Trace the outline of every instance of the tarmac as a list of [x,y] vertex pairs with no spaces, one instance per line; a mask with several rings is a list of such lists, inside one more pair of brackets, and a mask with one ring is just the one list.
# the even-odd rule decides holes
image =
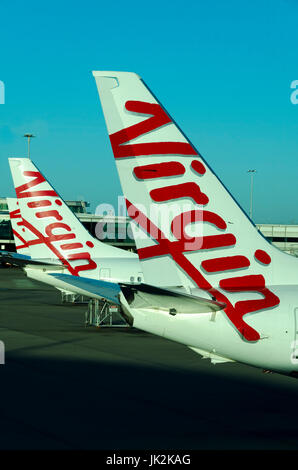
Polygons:
[[41,283],[29,280],[20,269],[0,269],[0,338],[5,344],[5,365],[0,365],[0,449],[161,449],[165,450],[200,449],[298,449],[298,379],[276,374],[263,374],[261,370],[235,363],[213,365],[185,346],[130,328],[106,328],[84,327],[86,305],[62,304],[60,292]]

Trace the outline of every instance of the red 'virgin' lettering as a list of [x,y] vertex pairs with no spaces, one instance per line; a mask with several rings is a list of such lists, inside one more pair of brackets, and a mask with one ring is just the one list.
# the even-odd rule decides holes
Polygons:
[[69,244],[64,244],[60,245],[60,249],[65,250],[71,250],[76,249],[83,248],[83,244],[79,243],[67,243]]
[[50,211],[36,212],[35,215],[37,218],[47,218],[52,217],[59,221],[63,219],[59,212],[55,210],[52,210]]
[[202,261],[201,265],[206,272],[211,273],[237,269],[236,270],[250,266],[250,261],[244,256],[238,255],[240,256],[221,257]]
[[49,238],[51,242],[56,241],[63,240],[67,240],[75,238],[75,234],[71,233],[61,234],[53,234],[54,229],[64,229],[68,232],[71,232],[71,228],[66,224],[62,223],[51,223],[53,224],[49,224],[45,229],[45,233]]
[[150,195],[153,200],[157,202],[162,202],[180,198],[191,198],[197,204],[202,205],[206,205],[209,200],[206,194],[202,193],[199,186],[193,182],[192,182],[175,185],[162,187],[150,191]]
[[92,260],[90,254],[86,252],[82,253],[77,253],[68,255],[68,260],[83,260],[87,261],[87,265],[83,265],[77,266],[73,268],[76,274],[74,275],[78,275],[79,271],[92,270],[97,268],[97,264]]
[[186,234],[185,231],[186,226],[191,223],[200,222],[209,223],[219,229],[226,230],[226,223],[221,217],[214,213],[209,211],[195,210],[184,212],[174,218],[171,224],[171,228],[172,232],[178,240],[183,240],[184,242],[185,251],[192,251],[206,249],[211,249],[235,245],[236,239],[233,234],[225,234],[191,237]]
[[[28,246],[26,240],[17,232],[13,229],[12,230],[13,233],[16,239],[17,237],[23,245],[17,245],[16,248],[17,251],[21,249],[29,247]],[[20,211],[20,209],[15,209],[9,213],[10,219],[21,219],[21,221],[16,223],[18,224],[16,225],[22,225],[22,217]]]
[[21,218],[21,216],[20,209],[18,209],[11,211],[9,214],[10,218],[12,219],[17,218]]
[[205,174],[206,170],[204,166],[201,162],[197,160],[193,160],[191,163],[191,166],[194,171],[198,174],[201,175]]
[[[236,302],[235,307],[222,292],[211,285],[200,271],[193,264],[184,253],[190,253],[197,250],[234,246],[237,238],[232,234],[227,233],[198,237],[190,237],[185,232],[186,225],[197,221],[210,223],[220,230],[226,230],[227,226],[224,220],[216,214],[208,211],[191,211],[181,214],[173,220],[171,226],[172,232],[178,241],[170,241],[158,227],[133,205],[127,201],[128,214],[157,244],[137,250],[141,260],[163,255],[171,256],[174,261],[198,287],[207,291],[219,301],[226,305],[224,311],[230,320],[244,338],[249,341],[257,341],[260,337],[259,333],[251,327],[243,320],[243,316],[247,313],[279,305],[279,299],[270,290],[265,287],[265,279],[261,276],[237,278],[220,281],[220,287],[229,292],[245,292],[255,290],[263,295],[263,299]],[[110,137],[115,158],[120,158],[150,155],[199,155],[188,142],[155,142],[132,144],[126,144],[130,141],[170,123],[170,118],[159,105],[135,101],[127,101],[125,107],[128,111],[152,116],[141,122],[113,134]],[[185,183],[153,189],[149,194],[154,202],[162,202],[180,198],[191,198],[195,203],[204,205],[209,202],[208,196],[200,191],[200,187],[194,182]],[[250,261],[244,256],[239,255],[205,260],[201,263],[202,268],[209,273],[239,269],[250,266]],[[142,180],[167,176],[175,176],[174,171],[171,167],[175,162],[163,162],[134,168],[134,173],[136,177]],[[192,170],[198,175],[203,176],[207,170],[199,160],[192,160],[190,165]],[[268,254],[258,249],[255,253],[255,259],[264,264],[269,264],[271,260]],[[257,286],[252,286],[251,281],[257,282]],[[236,285],[231,285],[230,281]]]
[[[258,310],[275,306],[279,304],[279,298],[272,293],[269,289],[261,287],[264,298],[260,301],[245,301],[237,302],[237,308],[233,306],[227,297],[221,292],[213,287],[186,257],[181,250],[177,242],[170,242],[159,228],[149,221],[145,215],[128,201],[127,202],[128,215],[132,218],[150,235],[155,239],[158,244],[162,247],[163,253],[155,252],[150,256],[157,256],[161,254],[170,255],[172,258],[180,267],[195,283],[198,287],[208,292],[218,301],[226,304],[224,311],[239,333],[248,341],[256,341],[260,339],[260,334],[243,320],[243,316],[247,313]],[[244,289],[242,284],[238,281],[237,290],[251,291],[251,281],[249,288]],[[224,290],[228,290],[234,283],[219,284]],[[259,278],[253,281],[259,281],[258,286],[262,285]],[[155,246],[142,249],[154,248]]]
[[[23,227],[23,230],[27,230],[38,238],[26,241],[18,234],[14,232],[17,237],[22,241],[23,245],[21,248],[40,244],[45,246],[59,259],[72,275],[78,276],[79,271],[94,270],[98,265],[92,260],[90,254],[85,252],[81,253],[76,253],[68,255],[68,259],[66,259],[65,254],[60,252],[58,248],[52,243],[64,240],[76,239],[76,235],[71,232],[71,227],[64,223],[60,222],[55,222],[47,225],[44,230],[46,235],[45,236],[31,224],[21,217],[20,208],[11,213],[11,218],[20,218],[18,225]],[[24,176],[35,176],[36,178],[28,183],[17,188],[17,192],[18,196],[23,198],[37,196],[53,196],[58,197],[55,191],[33,191],[28,192],[27,190],[39,184],[45,180],[39,172],[24,172]],[[55,210],[36,212],[35,215],[38,218],[53,218],[60,221],[64,218]],[[51,205],[51,202],[47,200],[41,201],[33,201],[26,204],[30,209]],[[83,248],[82,243],[65,243],[60,246],[60,250],[71,250]],[[72,267],[68,260],[83,260],[88,262],[81,266]],[[58,205],[62,205],[60,199],[55,200]],[[94,246],[91,242],[87,242],[87,246]],[[60,233],[55,233],[55,230],[60,230]]]
[[[58,241],[63,240],[67,240],[76,238],[74,233],[55,234],[52,232],[56,229],[63,229],[68,232],[72,230],[68,225],[59,222],[53,223],[49,225],[45,228],[45,232],[48,237],[43,236],[36,228],[24,219],[22,219],[22,225],[28,229],[33,234],[39,238],[27,242],[27,243],[23,240],[25,246],[29,246],[39,244],[45,244],[63,264],[69,271],[73,275],[77,276],[80,271],[95,269],[97,265],[94,261],[90,259],[90,255],[87,253],[81,253],[73,254],[68,256],[69,260],[86,260],[89,262],[82,266],[72,267],[68,260],[59,251],[52,243]],[[77,244],[81,247],[83,245]]]
[[178,238],[180,233],[184,232],[186,225],[197,222],[204,222],[209,223],[213,225],[217,228],[224,231],[227,227],[226,223],[218,214],[205,210],[198,210],[196,209],[186,212],[180,214],[174,218],[171,224],[171,229],[174,235]]
[[53,204],[48,200],[40,200],[42,201],[38,201],[28,202],[27,205],[30,208],[35,208],[49,206]]
[[34,171],[24,171],[23,174],[24,176],[33,177],[34,179],[16,188],[16,192],[17,198],[33,197],[46,196],[52,196],[56,197],[58,196],[55,191],[51,190],[30,191],[26,191],[46,181],[44,177],[42,176],[40,172]]
[[267,308],[273,307],[279,304],[279,298],[268,289],[265,284],[265,278],[261,275],[249,275],[247,276],[239,277],[222,280],[220,282],[220,287],[229,292],[258,292],[264,296],[264,299],[250,300],[240,301],[235,304],[235,310],[241,312],[241,315],[245,315],[247,313],[253,312]]
[[[215,248],[233,246],[236,242],[236,237],[232,234],[224,234],[203,236],[191,237],[185,233],[185,227],[190,223],[199,222],[208,222],[220,229],[224,229],[226,226],[225,221],[218,215],[209,211],[193,210],[179,215],[174,218],[171,224],[171,229],[173,234],[179,240],[175,241],[164,240],[158,231],[156,234],[158,237],[158,244],[142,248],[138,250],[139,259],[147,259],[156,256],[160,256],[170,254],[173,250],[181,252],[191,252],[199,250],[213,249]],[[130,207],[129,216],[131,217],[139,223],[139,214],[137,213],[133,213],[132,207]],[[150,234],[155,236],[155,226],[150,221],[151,227],[146,229]]]
[[271,263],[271,258],[265,251],[261,250],[256,250],[255,254],[255,258],[260,262],[263,264],[267,265]]
[[150,155],[197,155],[197,153],[189,143],[185,142],[162,142],[130,144],[126,144],[127,142],[161,127],[172,122],[170,118],[159,104],[142,102],[140,101],[127,101],[125,104],[125,108],[129,111],[141,114],[151,115],[152,116],[141,122],[128,127],[110,135],[111,144],[115,158],[120,158]]
[[174,162],[165,162],[154,164],[139,166],[134,168],[134,172],[135,176],[139,179],[150,179],[157,178],[183,175],[185,172],[185,167],[181,163],[173,161]]

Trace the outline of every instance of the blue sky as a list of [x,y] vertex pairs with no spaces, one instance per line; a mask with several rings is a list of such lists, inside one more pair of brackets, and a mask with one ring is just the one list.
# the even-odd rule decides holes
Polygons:
[[53,184],[64,199],[82,198],[91,202],[92,210],[101,202],[115,203],[121,190],[91,70],[122,70],[138,72],[245,210],[249,211],[249,168],[255,168],[254,219],[257,223],[298,223],[298,106],[291,103],[291,82],[298,79],[298,4],[297,0],[229,1],[134,1],[103,2],[87,0],[83,2],[53,1],[46,3],[28,0],[1,3],[1,51],[0,78],[6,85],[6,103],[0,106],[0,196],[14,196],[7,160],[9,156],[26,156],[27,147],[23,134],[30,131],[37,136],[32,143],[32,159]]

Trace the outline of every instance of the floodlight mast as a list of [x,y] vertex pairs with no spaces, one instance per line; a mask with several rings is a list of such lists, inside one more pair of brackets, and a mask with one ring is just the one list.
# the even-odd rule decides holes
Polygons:
[[25,136],[28,140],[28,157],[30,160],[30,142],[31,138],[34,138],[35,136],[35,135],[27,133],[28,134],[24,134],[24,138]]
[[256,174],[256,169],[251,169],[246,172],[250,173],[251,178],[250,193],[250,218],[252,221],[253,211],[253,179],[255,172]]

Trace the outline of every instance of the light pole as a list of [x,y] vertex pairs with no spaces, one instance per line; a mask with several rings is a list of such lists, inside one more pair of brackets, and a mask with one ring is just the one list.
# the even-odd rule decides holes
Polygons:
[[250,173],[251,178],[250,193],[250,218],[252,221],[253,209],[253,181],[254,173],[256,173],[256,171],[255,169],[251,169],[246,172]]
[[25,134],[24,137],[26,137],[28,140],[28,157],[30,160],[30,139],[36,137],[32,134]]

